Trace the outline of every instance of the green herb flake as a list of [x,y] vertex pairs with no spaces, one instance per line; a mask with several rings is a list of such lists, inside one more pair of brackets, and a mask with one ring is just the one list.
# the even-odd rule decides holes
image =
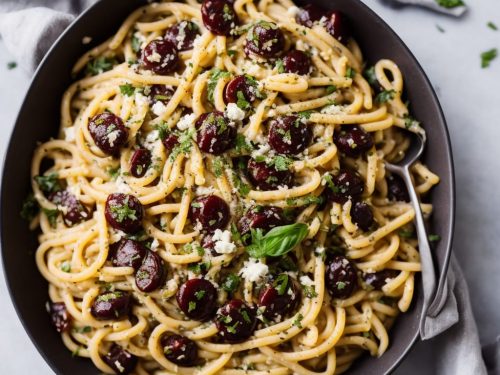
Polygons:
[[373,66],[371,66],[364,71],[363,75],[367,81],[371,86],[374,86],[378,84],[378,82],[375,71],[375,67]]
[[214,175],[218,178],[222,176],[224,172],[225,162],[224,158],[219,156],[213,159],[213,169]]
[[317,297],[317,294],[315,290],[314,286],[302,285],[302,288],[304,293],[307,298],[313,298]]
[[489,50],[482,53],[481,54],[481,66],[483,69],[489,67],[492,61],[496,59],[498,55],[498,49],[496,48]]
[[204,296],[207,293],[203,290],[198,290],[200,291],[195,292],[195,296],[197,300],[201,300]]
[[249,153],[253,151],[253,148],[251,144],[247,142],[246,137],[242,134],[237,134],[236,139],[235,145],[235,149],[238,154],[240,154],[244,152]]
[[338,290],[342,290],[345,289],[346,285],[346,283],[341,281],[337,281],[336,283],[336,287]]
[[280,73],[285,73],[285,69],[284,64],[282,59],[278,59],[275,66],[279,74]]
[[234,274],[228,274],[222,284],[222,289],[229,293],[234,293],[238,288],[241,282],[241,278],[238,275]]
[[172,150],[169,159],[173,162],[181,153],[186,155],[190,153],[192,145],[192,138],[195,133],[195,129],[188,129],[178,135],[178,143]]
[[353,79],[356,73],[356,72],[353,68],[349,67],[346,69],[346,73],[345,77],[348,78],[349,78]]
[[135,91],[135,87],[132,85],[128,83],[119,86],[121,94],[126,96],[130,96],[134,95]]
[[280,296],[284,295],[287,290],[287,288],[289,283],[289,279],[287,274],[283,273],[284,274],[280,274],[275,280],[274,279],[273,286],[276,290]]
[[25,199],[23,202],[22,207],[20,212],[20,216],[25,220],[30,221],[34,219],[38,213],[39,211],[39,206],[37,201],[32,193],[30,193]]
[[56,192],[62,190],[62,187],[60,182],[58,178],[58,174],[54,172],[47,175],[46,176],[42,175],[35,176],[34,178],[39,187],[44,193],[48,194]]
[[245,322],[249,323],[253,322],[252,321],[247,311],[248,310],[243,309],[241,310],[240,311],[240,312]]
[[56,209],[53,210],[49,209],[42,208],[43,213],[45,214],[51,226],[51,227],[55,227],[57,222],[57,218],[59,214],[59,211]]
[[110,205],[110,207],[111,213],[116,220],[120,223],[127,219],[132,220],[137,220],[136,211],[129,206],[129,198],[128,196],[120,206],[120,204]]
[[196,308],[196,304],[197,306],[196,302],[192,301],[190,301],[188,305],[188,312],[191,312],[195,310]]
[[444,33],[445,33],[445,29],[440,26],[441,25],[436,24],[436,27],[439,32]]
[[461,0],[436,0],[437,4],[445,8],[449,8],[447,9],[454,8],[459,6],[463,6],[466,4]]
[[385,103],[393,99],[396,93],[396,91],[394,90],[385,90],[381,92],[376,96],[375,101],[380,104]]
[[250,245],[246,247],[246,250],[252,258],[275,257],[281,256],[292,250],[305,239],[308,233],[308,225],[301,223],[297,223],[288,225],[275,227],[264,236],[260,229],[254,230],[251,231],[252,241]]
[[237,92],[237,105],[240,109],[245,110],[249,109],[251,106],[250,102],[247,101],[245,96],[243,92],[239,90]]
[[299,328],[303,328],[302,325],[303,315],[299,313],[296,318],[293,322],[293,325]]
[[207,85],[207,94],[208,100],[212,103],[214,103],[214,96],[213,98],[215,88],[219,79],[222,79],[230,77],[230,73],[227,71],[215,68],[213,69],[212,69],[209,75],[209,79]]
[[113,67],[117,62],[115,58],[110,58],[103,56],[96,58],[95,59],[88,62],[86,66],[86,73],[90,75],[97,75],[103,73],[112,69]]
[[487,23],[487,27],[491,29],[491,30],[498,31],[498,26],[494,23],[490,21],[490,22]]
[[334,85],[330,85],[326,87],[326,92],[327,94],[331,94],[337,90],[337,87]]
[[441,236],[436,234],[429,234],[428,236],[428,240],[431,242],[436,242],[440,240],[441,238]]
[[409,230],[403,230],[403,229],[398,231],[398,235],[402,238],[408,238],[406,239],[412,238],[416,235],[415,234],[413,231]]
[[17,66],[17,62],[13,61],[11,61],[7,63],[7,68],[8,70],[12,70],[16,68]]
[[290,158],[282,155],[278,155],[272,158],[266,159],[265,158],[267,166],[274,166],[275,170],[278,171],[288,171],[290,166],[293,162],[294,161]]
[[228,56],[232,57],[236,55],[237,51],[235,50],[228,50],[227,53]]

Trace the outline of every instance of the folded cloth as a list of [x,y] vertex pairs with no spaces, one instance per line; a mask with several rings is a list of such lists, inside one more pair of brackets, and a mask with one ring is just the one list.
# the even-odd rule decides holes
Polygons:
[[394,3],[406,4],[411,5],[415,5],[428,8],[435,11],[453,16],[458,17],[462,16],[467,11],[467,7],[464,5],[460,5],[450,8],[440,5],[437,0],[382,0],[387,1]]
[[[470,304],[468,289],[464,276],[456,259],[452,256],[446,287],[440,305],[442,310],[434,317],[427,317],[422,335],[422,340],[428,340],[424,345],[420,344],[405,362],[401,373],[410,374],[415,373],[451,375],[483,375],[487,374],[486,368],[481,353],[477,330]],[[0,7],[0,11],[7,9],[18,9],[20,4],[42,5],[46,3],[59,10],[40,8],[17,10],[4,14],[0,14],[0,34],[3,38],[6,45],[22,66],[29,72],[33,72],[46,51],[57,37],[73,19],[75,13],[81,10],[83,6],[92,4],[94,0],[74,2],[78,6],[68,7],[68,2],[64,0],[55,1],[43,0],[8,1],[4,1]],[[425,347],[428,358],[429,354],[434,357],[431,361],[421,359],[426,355],[419,350]],[[496,363],[492,358],[488,363]],[[492,350],[496,356],[499,351]]]

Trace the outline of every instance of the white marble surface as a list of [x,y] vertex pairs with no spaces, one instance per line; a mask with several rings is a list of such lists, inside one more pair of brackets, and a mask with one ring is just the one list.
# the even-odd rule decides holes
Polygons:
[[[500,176],[498,172],[500,156],[500,97],[498,89],[500,82],[500,59],[494,61],[489,69],[480,69],[480,53],[495,47],[500,48],[500,31],[495,32],[485,26],[489,20],[500,26],[500,2],[496,0],[467,1],[473,5],[465,18],[458,20],[413,8],[395,10],[376,0],[363,0],[387,21],[408,45],[422,65],[436,88],[448,121],[454,150],[457,180],[457,224],[455,242],[455,250],[469,282],[471,298],[482,342],[491,342],[500,332],[500,294],[497,289],[500,284],[500,266],[498,218]],[[2,361],[1,374],[52,374],[29,340],[15,314],[6,289],[2,269],[0,277],[0,349]],[[29,83],[29,77],[19,69],[7,70],[7,62],[12,60],[0,41],[0,156],[2,160],[15,117]],[[435,355],[425,344],[419,343],[410,356],[410,360],[398,370],[397,374],[426,373],[423,365]],[[418,369],[410,366],[418,356],[420,365]],[[444,29],[445,33],[438,32],[436,24]]]

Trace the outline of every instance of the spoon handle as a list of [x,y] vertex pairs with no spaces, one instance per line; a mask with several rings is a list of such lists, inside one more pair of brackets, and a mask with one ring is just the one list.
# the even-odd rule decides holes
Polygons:
[[419,253],[421,258],[423,295],[423,304],[420,322],[420,331],[422,335],[425,327],[425,322],[436,288],[436,278],[433,259],[423,216],[418,195],[415,189],[411,176],[409,165],[398,167],[391,165],[391,171],[396,173],[404,179],[415,213],[415,224],[417,233]]

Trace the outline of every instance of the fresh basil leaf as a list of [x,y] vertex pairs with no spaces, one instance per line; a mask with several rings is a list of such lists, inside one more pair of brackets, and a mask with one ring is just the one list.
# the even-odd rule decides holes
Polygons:
[[296,223],[290,225],[280,226],[274,228],[264,235],[260,229],[252,230],[252,242],[246,249],[250,256],[254,258],[273,257],[278,257],[287,253],[297,246],[308,234],[308,225],[301,223]]

